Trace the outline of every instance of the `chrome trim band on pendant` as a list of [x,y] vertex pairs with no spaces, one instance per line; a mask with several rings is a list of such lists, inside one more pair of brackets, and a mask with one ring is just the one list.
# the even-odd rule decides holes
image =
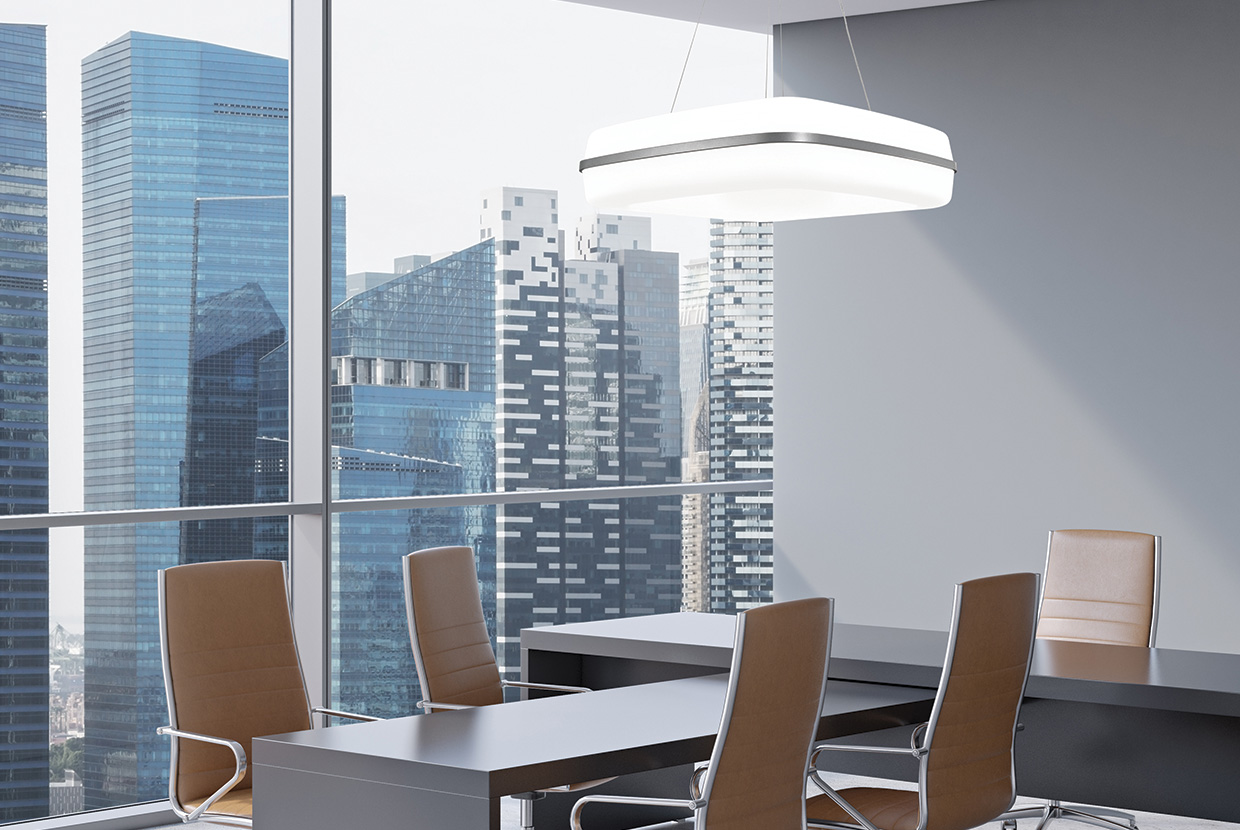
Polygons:
[[796,143],[825,145],[874,153],[924,163],[957,171],[957,166],[953,160],[896,146],[825,134],[801,132],[765,132],[722,137],[675,143],[615,153],[584,159],[579,163],[579,172],[598,167],[631,161],[716,149],[776,143]]

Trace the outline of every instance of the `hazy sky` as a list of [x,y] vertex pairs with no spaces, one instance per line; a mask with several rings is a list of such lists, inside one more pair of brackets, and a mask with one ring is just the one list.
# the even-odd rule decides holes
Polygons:
[[[562,226],[571,232],[579,215],[587,212],[576,167],[590,130],[613,123],[669,111],[693,30],[692,24],[605,10],[554,0],[346,0],[337,0],[333,32],[333,191],[348,199],[348,271],[390,271],[393,257],[458,249],[476,242],[480,190],[502,185],[560,190]],[[284,0],[123,0],[0,0],[0,22],[48,25],[49,273],[51,356],[51,510],[76,511],[82,507],[81,329],[81,60],[131,29],[199,40],[288,57],[288,3]],[[763,96],[766,83],[767,38],[703,26],[696,38],[676,110]],[[52,530],[51,623],[82,631],[81,530]],[[654,247],[682,252],[682,260],[707,253],[705,220],[655,218]]]

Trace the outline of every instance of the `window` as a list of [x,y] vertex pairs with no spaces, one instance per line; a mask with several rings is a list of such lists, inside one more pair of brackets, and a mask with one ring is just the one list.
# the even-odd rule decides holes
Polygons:
[[416,381],[416,385],[421,388],[439,388],[439,364],[432,362],[418,361],[414,363],[414,369]]
[[444,389],[463,390],[467,388],[467,368],[466,364],[456,363],[444,363]]
[[383,363],[384,371],[384,385],[393,386],[408,386],[408,381],[406,370],[406,361],[385,359]]
[[612,234],[614,235],[619,233],[619,229],[618,225],[614,224],[605,224],[605,232],[608,234]]
[[524,200],[523,196],[514,196],[514,205],[519,207],[524,205]]

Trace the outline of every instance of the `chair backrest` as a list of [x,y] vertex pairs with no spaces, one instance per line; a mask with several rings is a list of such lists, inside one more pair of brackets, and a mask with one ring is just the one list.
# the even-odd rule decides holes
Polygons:
[[[293,636],[283,562],[267,560],[244,560],[185,564],[158,572],[161,646],[170,725],[178,729],[230,739],[240,743],[250,759],[252,737],[311,729],[310,705]],[[171,786],[181,804],[205,798],[227,782],[235,772],[234,754],[225,747],[172,737]],[[251,787],[249,770],[236,789]]]
[[1018,573],[973,580],[957,585],[947,657],[923,745],[929,750],[923,761],[920,791],[922,826],[928,830],[961,830],[987,823],[1011,807],[1016,795],[1013,747],[1016,724],[1031,659],[1038,598],[1038,574]]
[[486,626],[481,603],[474,554],[469,546],[431,548],[413,552],[404,557],[404,583],[408,627],[423,698],[434,702],[475,705],[490,705],[504,702],[498,668]]
[[1149,647],[1153,646],[1156,632],[1161,544],[1160,537],[1142,533],[1100,530],[1060,530],[1050,532],[1037,636],[1041,638]]
[[760,827],[766,830],[799,830],[805,826],[805,776],[819,721],[830,649],[833,599],[813,598],[762,606],[738,614],[732,666],[722,722],[703,785],[704,806],[698,813],[699,830],[727,830]]

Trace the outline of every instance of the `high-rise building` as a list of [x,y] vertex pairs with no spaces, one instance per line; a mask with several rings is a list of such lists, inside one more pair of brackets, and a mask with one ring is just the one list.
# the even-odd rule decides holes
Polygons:
[[[681,274],[679,315],[680,342],[681,421],[683,454],[682,475],[685,482],[703,482],[709,480],[710,431],[709,426],[710,407],[708,370],[710,273],[710,259],[703,257],[686,263]],[[682,611],[709,612],[709,523],[708,496],[704,494],[682,495]]]
[[[209,483],[184,478],[192,374],[201,385],[194,393],[196,430],[227,429],[225,411],[245,398],[238,383],[214,400],[209,391],[227,383],[221,359],[228,352],[250,359],[270,341],[277,318],[286,319],[268,283],[242,275],[216,283],[217,295],[207,296],[211,280],[225,274],[210,258],[228,248],[228,223],[233,222],[234,253],[246,251],[255,234],[235,213],[257,205],[214,204],[203,200],[288,196],[288,69],[287,60],[195,41],[131,32],[84,58],[83,73],[85,505],[87,509],[167,507],[179,504],[183,493],[210,501]],[[178,523],[87,528],[85,538],[86,729],[82,775],[87,809],[165,796],[169,741],[153,732],[166,718],[156,616],[156,570],[179,562],[182,543]],[[200,473],[239,465],[234,455],[189,465]],[[225,324],[223,331],[210,335],[195,328],[209,317]],[[271,311],[243,307],[262,290]],[[249,438],[226,432],[230,454]],[[238,261],[238,268],[265,270],[271,262]],[[206,449],[197,432],[189,437],[198,450]],[[249,324],[264,330],[254,342]]]
[[[503,188],[484,194],[480,237],[496,240],[496,393],[497,489],[505,491],[666,483],[680,480],[678,337],[676,320],[678,255],[649,251],[649,220],[606,218],[582,221],[583,228],[602,227],[601,235],[578,244],[590,257],[565,261],[555,191]],[[679,609],[680,601],[680,499],[639,499],[502,504],[497,511],[497,637],[500,668],[510,677],[520,671],[519,630],[529,626]]]
[[[773,224],[759,222],[711,221],[710,284],[708,301],[709,477],[712,482],[773,477]],[[773,500],[771,492],[712,494],[709,498],[709,611],[733,612],[771,601],[773,586]]]
[[[493,242],[487,240],[350,297],[332,312],[333,384],[332,388],[333,494],[337,499],[493,492],[495,485],[495,262]],[[336,513],[332,520],[334,558],[332,580],[331,667],[332,702],[345,709],[384,716],[413,714],[420,695],[406,623],[401,555],[432,546],[469,545],[475,550],[485,613],[493,626],[495,610],[495,507],[477,505],[400,511]]]
[[[41,513],[48,511],[48,399],[47,232],[46,27],[35,25],[0,25],[0,400],[0,478],[0,514]],[[0,728],[0,823],[43,817],[48,813],[49,702],[48,533],[44,529],[0,533]]]

